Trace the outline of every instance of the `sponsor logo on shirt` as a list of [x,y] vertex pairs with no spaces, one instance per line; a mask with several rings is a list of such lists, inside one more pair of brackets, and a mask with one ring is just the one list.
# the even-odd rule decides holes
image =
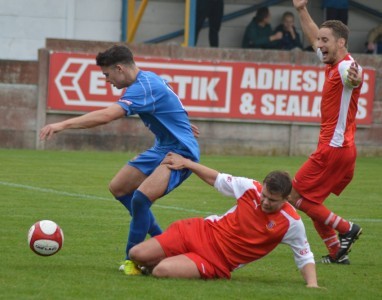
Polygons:
[[120,99],[117,101],[124,103],[128,105],[132,105],[132,102],[128,100]]

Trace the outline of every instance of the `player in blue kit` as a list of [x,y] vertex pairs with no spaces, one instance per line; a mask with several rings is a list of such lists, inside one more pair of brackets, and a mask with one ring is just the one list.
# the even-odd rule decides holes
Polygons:
[[103,52],[99,53],[96,58],[96,62],[105,76],[107,81],[119,89],[127,88],[123,96],[115,103],[106,108],[92,112],[60,122],[47,125],[40,130],[40,140],[50,139],[56,133],[68,129],[77,129],[90,128],[132,115],[138,115],[144,123],[155,136],[155,142],[152,147],[129,161],[115,176],[109,184],[109,189],[113,196],[127,208],[132,217],[126,249],[126,260],[120,268],[127,275],[140,275],[140,269],[129,260],[128,253],[133,246],[143,241],[147,235],[156,236],[162,232],[153,215],[150,208],[154,201],[170,192],[190,176],[191,172],[187,170],[171,170],[161,163],[168,152],[175,152],[196,162],[199,162],[200,152],[196,138],[199,133],[198,129],[190,124],[189,118],[178,97],[164,79],[149,71],[143,71],[136,66],[132,52],[128,47],[121,45],[116,45]]

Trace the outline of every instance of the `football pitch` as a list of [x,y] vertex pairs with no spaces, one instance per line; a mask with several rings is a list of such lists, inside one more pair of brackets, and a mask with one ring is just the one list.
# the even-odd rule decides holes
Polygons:
[[[355,177],[340,197],[332,196],[324,203],[340,216],[356,222],[363,227],[363,233],[350,254],[351,266],[317,264],[318,283],[326,289],[307,289],[294,263],[292,253],[288,246],[280,245],[268,256],[234,272],[231,280],[198,280],[158,279],[148,276],[128,277],[117,271],[123,258],[130,217],[125,208],[108,193],[108,183],[114,175],[134,153],[107,152],[79,152],[18,150],[0,149],[0,224],[1,236],[0,299],[328,299],[382,299],[382,157],[358,157]],[[151,208],[163,230],[173,221],[184,218],[224,213],[236,203],[234,199],[222,196],[193,174],[184,184],[154,204]],[[201,163],[223,172],[262,180],[270,170],[287,170],[292,176],[307,157],[202,156]],[[36,220],[49,219],[58,223],[64,231],[65,239],[63,247],[59,253],[50,257],[42,257],[32,253],[27,244],[27,231]],[[315,259],[327,253],[315,230],[310,220],[301,212]]]

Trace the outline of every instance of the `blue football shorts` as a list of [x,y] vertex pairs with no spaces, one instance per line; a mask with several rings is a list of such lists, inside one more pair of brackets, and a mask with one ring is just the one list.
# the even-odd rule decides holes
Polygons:
[[[163,150],[163,151],[153,148],[151,148],[141,153],[129,161],[128,165],[132,166],[138,169],[143,173],[148,176],[152,174],[154,170],[158,167],[169,151],[170,150]],[[171,170],[170,179],[165,194],[167,194],[177,187],[193,173],[187,169],[183,169],[181,170]],[[176,153],[177,153],[185,157],[192,159],[189,153],[178,149],[174,149],[170,151]]]

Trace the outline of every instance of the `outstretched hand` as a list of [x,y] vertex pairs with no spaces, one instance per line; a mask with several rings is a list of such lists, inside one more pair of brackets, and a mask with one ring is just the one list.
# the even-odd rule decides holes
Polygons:
[[61,129],[60,123],[55,123],[53,124],[49,124],[43,127],[40,131],[40,132],[39,136],[40,140],[47,140],[51,139],[54,134],[64,129],[62,127]]
[[161,163],[162,164],[166,164],[169,169],[178,170],[185,168],[187,167],[185,165],[188,160],[188,159],[178,154],[171,152],[169,152],[166,156]]

